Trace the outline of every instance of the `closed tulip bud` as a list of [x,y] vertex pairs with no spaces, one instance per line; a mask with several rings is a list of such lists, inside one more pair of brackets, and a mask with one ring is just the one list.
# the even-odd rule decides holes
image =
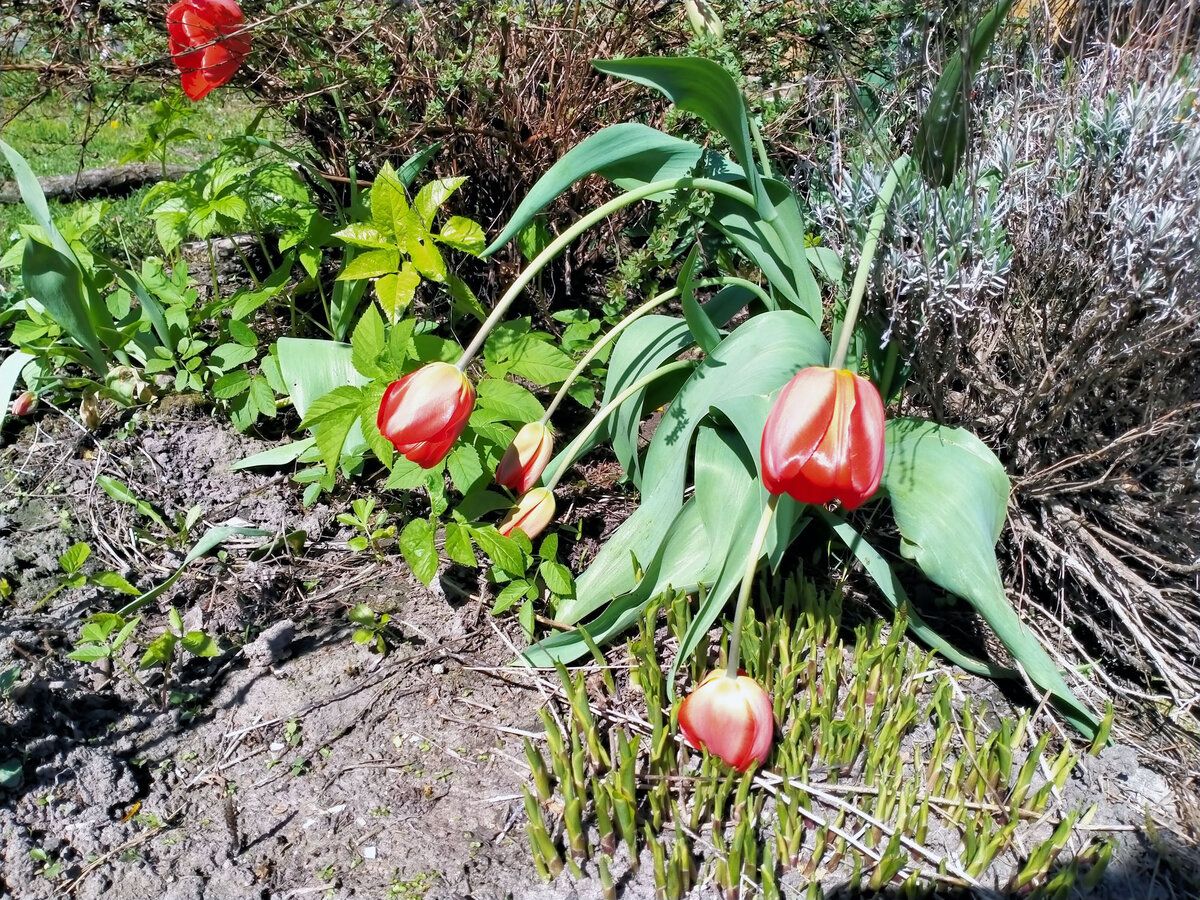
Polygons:
[[540,421],[525,424],[519,431],[506,450],[496,470],[495,477],[496,483],[511,489],[519,494],[525,493],[536,484],[551,458],[553,447],[553,438],[547,426]]
[[389,385],[380,403],[377,419],[378,429],[404,457],[424,468],[431,468],[441,462],[466,426],[474,405],[475,391],[466,377],[455,366],[442,362],[433,362],[420,368]]
[[539,535],[553,519],[555,512],[555,502],[553,493],[545,488],[534,488],[521,496],[517,503],[497,526],[497,530],[503,535],[510,536],[514,530],[519,529],[531,539]]
[[713,671],[682,701],[678,716],[679,725],[689,744],[698,749],[705,749],[739,771],[744,771],[756,762],[761,764],[768,758],[774,735],[773,705],[769,696],[755,681],[744,674],[732,679],[723,671]]
[[763,432],[761,451],[763,483],[772,494],[787,494],[800,502],[819,505],[838,499],[848,511],[860,506],[876,492],[884,468],[884,409],[878,390],[866,379],[845,370],[811,366],[797,373],[785,386],[768,417]]
[[13,400],[10,409],[11,416],[25,416],[32,412],[36,406],[38,401],[37,395],[31,391],[25,391]]
[[246,32],[244,15],[234,0],[180,0],[168,8],[166,16],[169,50],[174,63],[181,73],[181,87],[190,100],[199,101],[215,88],[228,83],[251,49],[250,35]]

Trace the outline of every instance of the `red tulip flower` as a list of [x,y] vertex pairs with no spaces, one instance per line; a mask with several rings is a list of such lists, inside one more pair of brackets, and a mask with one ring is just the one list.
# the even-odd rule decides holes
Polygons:
[[786,493],[799,502],[819,505],[838,499],[848,511],[857,508],[874,494],[881,480],[884,463],[884,408],[877,388],[868,380],[845,370],[809,366],[798,373],[787,383],[767,418],[762,437],[761,452],[763,483],[773,495]]
[[555,512],[555,501],[553,493],[544,487],[539,487],[531,490],[521,496],[517,503],[497,526],[497,530],[504,536],[509,536],[519,528],[530,540],[541,533],[553,519]]
[[378,429],[402,455],[424,468],[432,468],[443,460],[466,426],[474,405],[475,391],[468,379],[455,366],[442,362],[432,362],[390,384],[381,401],[377,417]]
[[519,431],[505,452],[496,470],[495,477],[496,483],[511,489],[519,494],[525,493],[536,484],[551,458],[553,447],[553,437],[545,424],[539,421],[525,424]]
[[13,400],[10,407],[10,414],[14,416],[24,416],[30,414],[37,405],[38,401],[37,395],[31,391],[25,391]]
[[754,762],[761,764],[767,759],[773,742],[774,730],[773,706],[770,697],[755,681],[744,674],[732,679],[722,669],[711,673],[683,700],[678,713],[679,724],[688,743],[697,749],[706,749],[738,771],[745,771]]
[[234,0],[179,0],[168,9],[166,16],[170,53],[177,68],[181,70],[182,90],[192,101],[199,101],[215,88],[228,82],[251,50],[250,34],[244,32],[245,17]]

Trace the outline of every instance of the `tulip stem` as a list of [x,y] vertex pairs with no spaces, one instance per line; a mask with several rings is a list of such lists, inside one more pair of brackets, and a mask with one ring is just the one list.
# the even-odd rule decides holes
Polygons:
[[772,521],[780,495],[771,494],[765,506],[752,542],[739,592],[728,652],[726,672],[727,677],[737,679],[739,670],[741,639],[744,619],[755,576],[758,566],[759,556],[768,528]]
[[564,450],[561,455],[562,461],[557,468],[553,477],[544,485],[552,493],[579,451],[602,424],[629,398],[652,382],[673,372],[686,368],[692,368],[697,364],[693,360],[683,360],[659,368],[639,378],[598,411],[596,415],[588,424]]
[[[541,420],[543,425],[547,424],[554,413],[566,396],[572,384],[582,373],[593,359],[628,327],[641,317],[666,302],[679,296],[680,289],[675,287],[656,295],[635,309],[606,334],[599,338],[580,360],[562,384],[546,410]],[[694,282],[692,287],[700,289],[720,285],[738,285],[751,290],[767,304],[771,303],[771,297],[760,286],[749,280],[735,277],[717,277]]]
[[728,183],[709,178],[683,177],[655,181],[624,193],[593,210],[573,224],[544,248],[522,272],[498,302],[471,342],[455,365],[462,372],[481,349],[489,333],[503,318],[519,294],[541,270],[579,236],[607,217],[637,202],[655,195],[683,189],[699,190],[724,195],[741,202],[751,208],[755,208],[754,198],[749,192]]
[[909,167],[910,160],[909,156],[903,156],[894,162],[882,187],[869,225],[845,314],[842,320],[837,345],[830,362],[831,369],[840,369],[844,367],[856,320],[858,316],[881,233],[886,220],[887,212],[901,176]]

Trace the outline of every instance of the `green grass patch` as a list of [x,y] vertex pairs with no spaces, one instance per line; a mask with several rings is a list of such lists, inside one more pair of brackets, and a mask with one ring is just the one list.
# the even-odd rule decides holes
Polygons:
[[[1114,845],[1099,835],[1084,834],[1078,853],[1066,847],[1085,811],[1060,805],[1055,796],[1079,759],[1069,746],[1055,747],[1025,713],[1016,719],[969,696],[972,688],[950,669],[905,639],[902,618],[886,630],[877,619],[846,631],[839,594],[823,595],[799,577],[764,593],[760,615],[748,614],[743,639],[745,669],[772,695],[779,734],[767,769],[742,775],[676,740],[679,698],[669,701],[658,651],[681,640],[693,615],[689,597],[679,596],[651,606],[628,650],[631,669],[611,668],[559,670],[559,684],[546,683],[564,699],[558,716],[544,710],[545,743],[526,742],[532,779],[525,801],[534,865],[543,877],[596,878],[603,896],[615,897],[614,878],[651,864],[657,897],[679,897],[700,884],[715,884],[726,897],[824,896],[831,885],[850,884],[868,893],[899,885],[916,894],[935,886],[968,889],[998,880],[1013,890],[1044,898],[1065,897],[1074,884],[1089,885],[1101,877]],[[712,665],[700,654],[682,667],[696,683]]]

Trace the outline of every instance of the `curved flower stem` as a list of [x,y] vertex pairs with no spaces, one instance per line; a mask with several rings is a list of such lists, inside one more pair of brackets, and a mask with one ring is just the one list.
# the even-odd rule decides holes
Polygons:
[[683,360],[659,368],[641,377],[620,393],[604,406],[563,452],[563,460],[551,479],[544,486],[552,492],[573,461],[578,448],[583,446],[597,430],[623,402],[649,384],[661,377],[684,368],[692,368],[697,364],[691,360]]
[[726,677],[737,678],[739,669],[741,638],[746,609],[751,592],[755,574],[758,567],[759,556],[768,528],[771,523],[779,499],[779,495],[771,494],[763,511],[752,542],[738,597],[727,660]]
[[[653,297],[638,307],[616,325],[613,329],[597,340],[579,361],[560,387],[541,419],[542,425],[546,424],[566,396],[572,384],[596,356],[628,327],[641,317],[666,302],[678,296],[681,290],[677,286]],[[746,279],[730,276],[705,279],[694,282],[694,288],[704,288],[719,285],[736,285],[745,287],[756,293],[765,303],[770,303],[770,297],[760,286]]]
[[474,356],[478,353],[491,330],[502,320],[508,309],[528,283],[552,260],[580,235],[610,215],[641,200],[674,190],[691,189],[726,195],[754,209],[754,197],[748,192],[728,183],[708,178],[682,177],[656,181],[627,192],[602,205],[581,218],[550,243],[522,272],[501,298],[455,365],[460,371],[464,371]]
[[831,358],[830,368],[843,369],[850,342],[865,290],[881,232],[885,223],[887,212],[901,175],[909,166],[910,160],[909,156],[903,156],[894,162],[880,192],[868,229],[851,293],[841,325],[837,346]]

